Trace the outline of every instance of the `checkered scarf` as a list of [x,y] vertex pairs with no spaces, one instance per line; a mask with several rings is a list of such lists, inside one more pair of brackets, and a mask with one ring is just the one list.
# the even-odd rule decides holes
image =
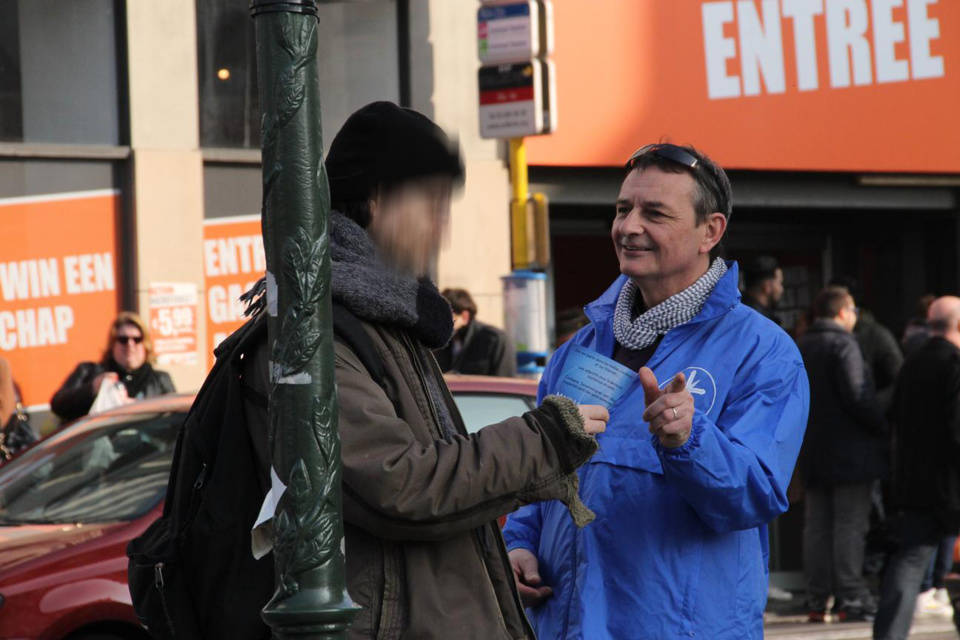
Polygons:
[[633,319],[632,315],[639,289],[631,279],[627,281],[618,298],[615,311],[613,326],[616,339],[622,346],[632,350],[641,350],[653,344],[660,335],[664,335],[674,328],[690,321],[698,315],[715,286],[727,271],[726,263],[721,258],[717,258],[706,273],[692,285]]

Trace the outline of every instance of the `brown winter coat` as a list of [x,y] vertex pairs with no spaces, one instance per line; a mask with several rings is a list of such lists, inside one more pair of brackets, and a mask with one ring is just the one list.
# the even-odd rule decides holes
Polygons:
[[[496,518],[534,500],[560,499],[570,504],[574,518],[584,524],[591,516],[576,496],[576,470],[596,449],[596,441],[585,434],[575,405],[563,398],[549,398],[541,408],[468,436],[432,355],[426,367],[416,353],[421,348],[409,334],[397,328],[362,323],[385,366],[384,387],[375,382],[355,353],[347,345],[336,342],[335,357],[339,404],[339,426],[344,464],[343,489],[348,592],[362,610],[349,635],[350,639],[487,640],[534,638],[521,606]],[[247,362],[244,376],[256,391],[267,393],[267,351],[265,343]],[[266,412],[251,402],[245,408],[266,465]],[[458,433],[446,440],[442,435],[440,412],[448,411]],[[427,376],[434,376],[444,397],[442,407],[431,401]]]

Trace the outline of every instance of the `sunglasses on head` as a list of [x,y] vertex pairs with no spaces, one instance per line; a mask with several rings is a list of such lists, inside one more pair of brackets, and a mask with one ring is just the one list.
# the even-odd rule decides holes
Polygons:
[[644,156],[649,154],[672,161],[686,167],[692,171],[702,168],[710,178],[711,187],[718,199],[718,205],[724,215],[728,215],[726,199],[723,195],[723,191],[720,187],[720,181],[714,169],[707,163],[703,163],[694,155],[682,147],[668,143],[656,143],[647,145],[639,149],[630,157],[625,166],[628,170],[633,170]]
[[141,336],[116,336],[116,342],[123,345],[134,344],[141,344],[144,338]]
[[667,143],[657,143],[644,146],[635,152],[626,163],[627,169],[632,169],[644,155],[650,154],[676,162],[685,166],[691,169],[696,169],[700,164],[699,159],[681,147]]

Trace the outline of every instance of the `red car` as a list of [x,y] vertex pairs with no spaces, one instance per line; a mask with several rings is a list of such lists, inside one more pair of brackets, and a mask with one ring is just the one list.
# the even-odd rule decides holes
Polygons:
[[[134,615],[126,582],[127,564],[126,545],[160,515],[177,432],[194,397],[182,395],[144,401],[102,415],[81,419],[26,451],[0,469],[0,640],[142,640],[149,640]],[[485,378],[451,377],[448,382],[470,432],[535,407],[536,382]]]

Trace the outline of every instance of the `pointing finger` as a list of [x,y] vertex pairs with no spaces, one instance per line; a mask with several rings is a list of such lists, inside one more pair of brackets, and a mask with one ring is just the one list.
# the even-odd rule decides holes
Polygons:
[[639,374],[641,385],[644,391],[645,399],[645,403],[648,407],[659,398],[662,394],[655,375],[651,369],[647,367],[640,368]]

